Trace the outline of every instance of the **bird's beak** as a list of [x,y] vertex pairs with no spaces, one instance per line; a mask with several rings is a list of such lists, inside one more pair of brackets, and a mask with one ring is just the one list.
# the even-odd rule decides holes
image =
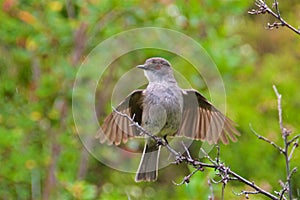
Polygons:
[[137,68],[145,70],[148,68],[144,65],[138,65]]

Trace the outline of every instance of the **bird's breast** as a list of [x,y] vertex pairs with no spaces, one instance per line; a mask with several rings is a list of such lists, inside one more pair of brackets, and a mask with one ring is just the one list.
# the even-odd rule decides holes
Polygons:
[[142,123],[144,127],[154,134],[165,135],[174,133],[179,128],[181,121],[183,103],[183,99],[181,90],[177,87],[166,87],[159,85],[155,87],[147,88],[144,94]]

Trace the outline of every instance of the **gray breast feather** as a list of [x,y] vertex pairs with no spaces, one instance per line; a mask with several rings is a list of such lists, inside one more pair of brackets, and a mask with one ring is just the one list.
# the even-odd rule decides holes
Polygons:
[[143,113],[142,120],[144,128],[149,131],[153,134],[162,136],[168,134],[172,134],[177,131],[180,125],[182,113],[183,101],[182,93],[178,87],[168,87],[160,85],[151,85],[151,87],[148,87],[145,92],[145,97],[143,103]]

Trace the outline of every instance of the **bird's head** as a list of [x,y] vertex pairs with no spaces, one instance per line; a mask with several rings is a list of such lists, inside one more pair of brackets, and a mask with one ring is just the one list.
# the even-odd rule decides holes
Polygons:
[[172,70],[171,65],[167,60],[159,57],[154,57],[146,60],[146,62],[142,65],[138,65],[137,68],[143,69],[145,75],[149,81],[150,82],[163,82],[161,81],[173,82],[175,81]]

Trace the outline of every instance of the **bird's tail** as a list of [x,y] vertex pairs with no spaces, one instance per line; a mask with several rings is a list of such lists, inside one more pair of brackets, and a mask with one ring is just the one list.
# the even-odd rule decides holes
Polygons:
[[142,156],[138,170],[136,174],[135,180],[136,182],[145,181],[155,181],[157,180],[158,170],[158,165],[160,149],[160,146],[156,146],[158,145],[155,143],[151,144],[147,144],[147,142],[146,142]]

